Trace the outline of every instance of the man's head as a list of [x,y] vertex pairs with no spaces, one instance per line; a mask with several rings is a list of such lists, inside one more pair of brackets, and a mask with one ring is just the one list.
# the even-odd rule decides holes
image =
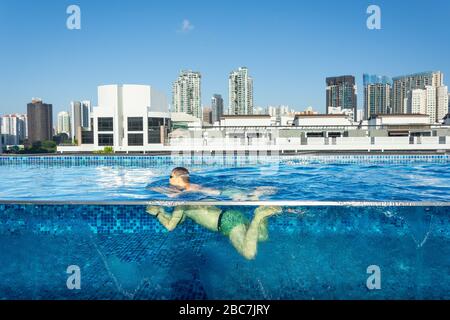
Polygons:
[[177,167],[171,171],[171,173],[169,181],[170,185],[180,188],[186,189],[185,188],[189,187],[190,180],[189,177],[189,172],[186,168],[182,167]]

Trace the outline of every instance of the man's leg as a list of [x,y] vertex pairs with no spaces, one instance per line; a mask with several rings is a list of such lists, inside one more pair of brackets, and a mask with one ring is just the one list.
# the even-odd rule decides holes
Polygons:
[[250,224],[248,228],[243,224],[237,226],[231,230],[230,235],[230,239],[233,245],[241,255],[248,259],[253,259],[256,255],[257,249],[257,245],[260,235],[260,227],[263,222],[269,217],[282,211],[280,207],[264,207],[262,206],[255,209],[254,217]]
[[259,228],[258,241],[262,242],[268,240],[268,219],[262,219],[264,220],[260,223]]

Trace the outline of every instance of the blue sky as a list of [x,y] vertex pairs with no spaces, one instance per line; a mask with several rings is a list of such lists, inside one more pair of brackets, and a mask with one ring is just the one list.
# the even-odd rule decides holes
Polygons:
[[[392,76],[430,70],[440,70],[450,76],[450,1],[443,0],[419,1],[344,0],[340,1],[262,0],[174,0],[170,1],[118,0],[0,0],[0,113],[25,112],[27,103],[34,96],[54,105],[54,113],[69,109],[70,100],[89,99],[96,103],[97,86],[102,84],[127,83],[149,84],[162,91],[171,99],[171,85],[181,69],[193,69],[202,73],[202,103],[209,106],[212,94],[221,93],[226,100],[228,96],[227,78],[230,71],[240,66],[247,66],[254,79],[254,98],[256,106],[286,104],[300,111],[310,105],[323,113],[325,109],[325,76],[352,74],[357,77],[359,100],[358,108],[362,108],[362,74],[366,72]],[[381,30],[368,30],[366,9],[371,3],[381,6]],[[68,30],[66,9],[71,3],[81,7],[81,30]],[[187,29],[182,31],[183,20]]]

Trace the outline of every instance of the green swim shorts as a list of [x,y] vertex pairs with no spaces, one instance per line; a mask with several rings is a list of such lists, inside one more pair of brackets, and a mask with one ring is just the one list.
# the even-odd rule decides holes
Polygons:
[[241,211],[239,211],[234,209],[230,209],[222,213],[221,214],[219,218],[218,225],[218,230],[223,234],[228,237],[232,229],[238,225],[243,224],[248,224],[248,221]]

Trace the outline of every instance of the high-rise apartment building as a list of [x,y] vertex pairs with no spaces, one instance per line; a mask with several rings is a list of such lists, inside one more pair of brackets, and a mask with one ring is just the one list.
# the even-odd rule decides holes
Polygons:
[[426,72],[397,77],[393,79],[392,103],[394,112],[399,113],[415,113],[419,112],[428,115],[431,123],[440,123],[448,111],[448,87],[443,84],[443,74],[439,71],[433,72]]
[[65,111],[64,111],[57,113],[57,132],[58,134],[62,134],[63,133],[68,135],[66,136],[70,136],[71,133],[70,116],[69,112]]
[[27,131],[27,119],[26,115],[18,114],[11,114],[9,115],[5,115],[0,118],[0,131],[1,135],[2,145],[18,145],[22,143],[26,139]]
[[430,86],[426,86],[425,89],[414,89],[408,92],[407,101],[407,113],[414,113],[427,114],[430,119],[430,123],[438,123],[442,122],[449,109],[444,106],[448,106],[448,89],[446,86],[436,87]]
[[37,99],[33,98],[31,103],[27,103],[27,116],[28,140],[32,143],[38,141],[51,140],[53,136],[53,123],[52,104],[47,104],[43,103],[41,99]]
[[72,142],[79,142],[81,139],[81,133],[83,129],[87,130],[91,128],[90,118],[91,108],[91,101],[72,101],[71,104],[71,132],[70,130]]
[[437,106],[436,115],[436,121],[438,122],[442,122],[442,121],[448,112],[449,98],[448,91],[448,87],[446,86],[441,86],[437,88],[437,93],[436,91],[437,96],[437,100],[436,102]]
[[229,115],[249,115],[253,114],[253,79],[249,75],[247,67],[240,67],[239,69],[231,72],[229,76]]
[[450,93],[448,93],[448,114],[450,114]]
[[174,112],[180,112],[192,115],[200,119],[202,118],[201,99],[201,76],[199,72],[195,72],[188,70],[190,71],[182,71],[177,79],[173,84],[173,96],[172,100]]
[[326,78],[326,108],[327,114],[334,114],[338,113],[345,114],[351,119],[356,120],[357,110],[357,88],[355,82],[355,77],[350,75],[343,75],[345,76],[331,77]]
[[393,113],[402,114],[408,112],[408,106],[412,103],[408,103],[408,97],[411,93],[410,92],[415,89],[420,89],[424,90],[427,86],[438,87],[443,86],[443,74],[439,71],[428,71],[430,72],[425,72],[402,76],[395,77],[393,78],[392,99],[392,105]]
[[414,89],[409,92],[408,100],[407,113],[414,114],[426,114],[427,110],[427,98],[426,91],[421,89]]
[[212,121],[213,123],[219,121],[220,121],[220,119],[224,114],[223,98],[222,97],[220,94],[214,94],[211,100],[212,117]]
[[364,119],[369,119],[372,115],[379,114],[385,114],[392,113],[391,106],[391,81],[388,77],[384,76],[373,75],[363,74],[364,96]]
[[213,113],[212,108],[208,107],[204,107],[203,110],[203,123],[209,124],[213,124]]

